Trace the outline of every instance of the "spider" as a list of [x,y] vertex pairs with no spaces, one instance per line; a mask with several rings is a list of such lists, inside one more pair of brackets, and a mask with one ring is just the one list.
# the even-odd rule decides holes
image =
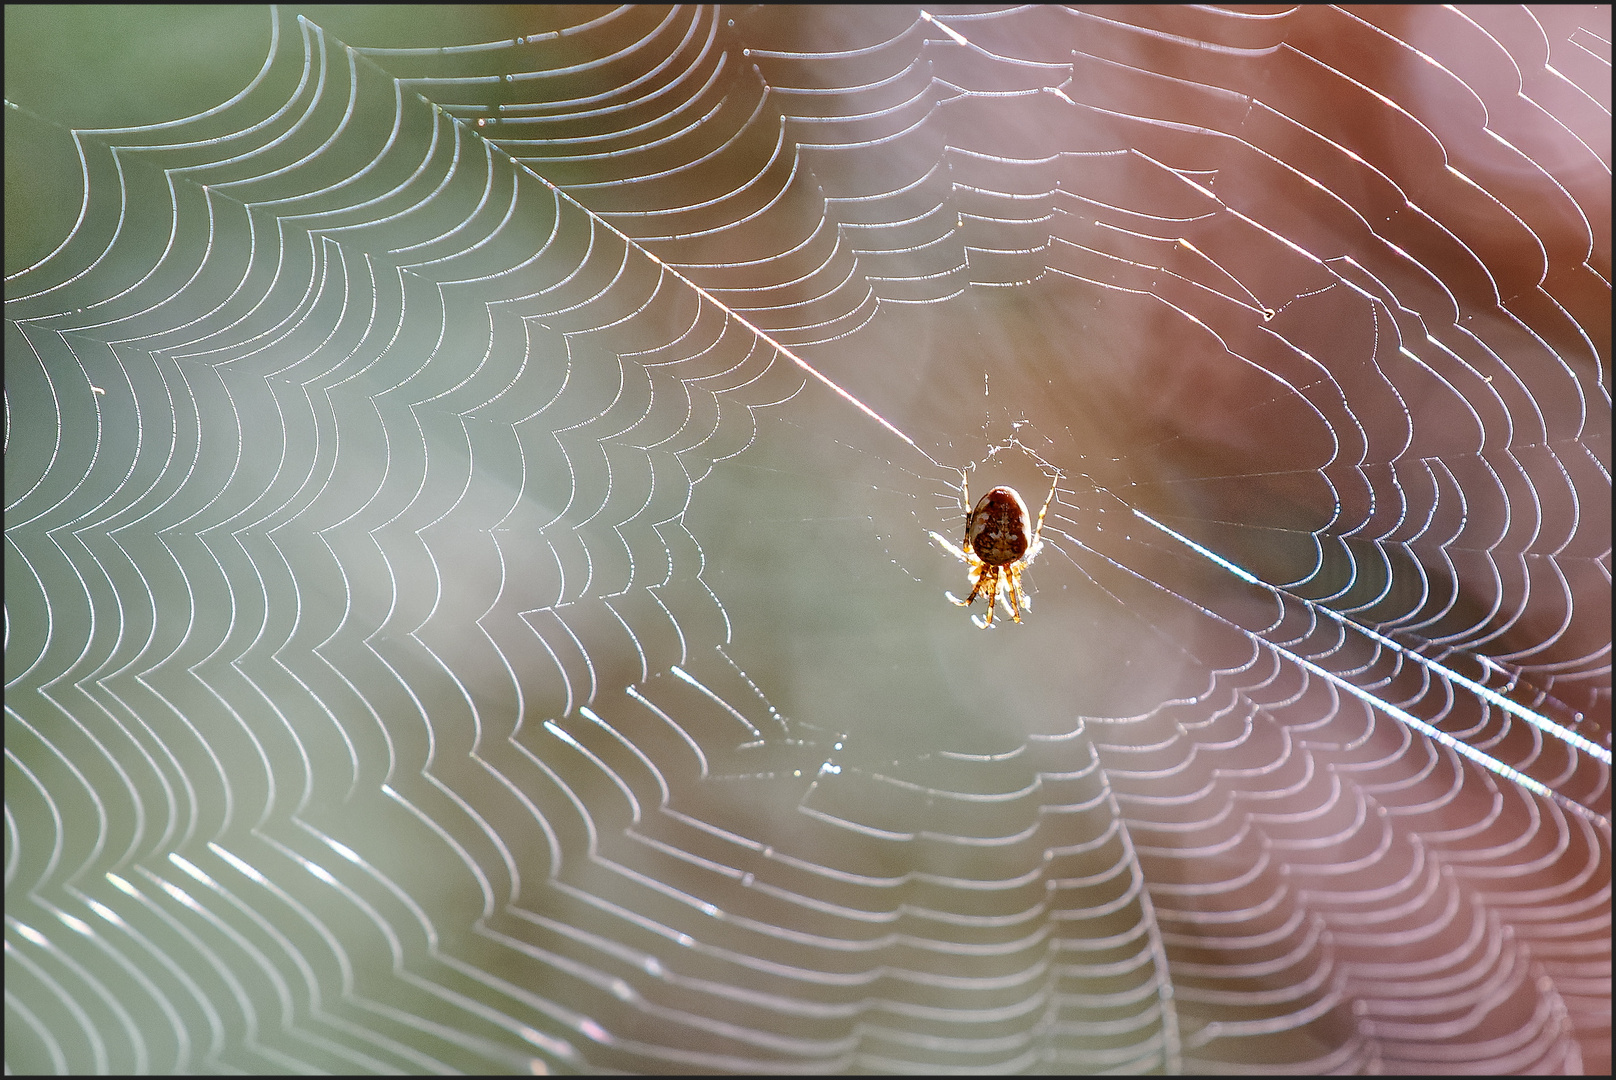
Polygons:
[[[1058,471],[1035,524],[1029,531],[1030,512],[1018,492],[1007,486],[995,487],[982,497],[966,518],[963,550],[933,531],[932,537],[967,565],[974,588],[963,602],[950,596],[958,606],[970,606],[980,593],[989,600],[984,628],[992,626],[995,603],[1002,597],[1015,622],[1021,622],[1020,608],[1030,608],[1030,601],[1021,595],[1020,576],[1042,549],[1041,530],[1049,506],[1053,499],[1060,477]],[[962,504],[969,505],[968,478],[962,477]]]

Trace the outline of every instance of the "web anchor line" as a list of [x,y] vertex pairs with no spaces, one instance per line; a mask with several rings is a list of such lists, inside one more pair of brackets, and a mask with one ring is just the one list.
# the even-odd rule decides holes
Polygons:
[[[1433,659],[1409,649],[1317,602],[1285,592],[1136,508],[1129,507],[1134,515],[1242,580],[1279,596],[1300,601],[1315,613],[1320,613],[1344,628],[1350,628],[1423,667],[1441,679],[1464,686],[1489,703],[1609,766],[1613,758],[1610,751]],[[1313,673],[1418,732],[1455,751],[1489,771],[1608,830],[1609,820],[1591,809],[1407,712],[1319,665],[1249,632],[1244,632]]]
[[623,241],[627,246],[650,260],[675,279],[712,304],[760,340],[773,348],[837,395],[876,422],[924,457],[934,466],[944,467],[906,434],[880,414],[769,334],[674,267],[663,260],[589,208],[522,162],[510,159],[520,168],[536,178],[559,197],[586,214],[591,220]]

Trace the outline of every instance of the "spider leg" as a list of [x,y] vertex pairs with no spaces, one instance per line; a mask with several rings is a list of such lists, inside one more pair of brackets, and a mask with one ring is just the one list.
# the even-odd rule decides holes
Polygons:
[[991,625],[993,603],[998,591],[997,567],[989,567],[975,558],[971,546],[971,529],[974,518],[974,509],[970,501],[968,475],[961,469],[961,503],[967,511],[964,526],[964,533],[959,553],[975,575],[974,587],[965,601],[954,601],[959,606],[971,606],[991,577],[993,581],[993,590],[989,594],[989,609],[988,620]]
[[969,564],[970,560],[965,551],[948,539],[935,531],[931,531],[929,535],[933,542],[955,557],[960,561]]
[[971,528],[974,516],[974,508],[969,499],[968,475],[961,469],[962,484],[961,493],[962,505],[967,511],[964,528],[964,536],[961,547],[970,548],[970,540]]
[[980,571],[976,578],[975,584],[969,596],[963,601],[954,601],[959,606],[970,606],[979,594],[986,579],[986,573]]
[[1009,596],[1009,608],[1015,622],[1020,623],[1021,619],[1020,612],[1021,598],[1018,587],[1020,570],[1014,566],[1006,567],[1006,590]]
[[1028,552],[1022,558],[1029,563],[1041,546],[1041,532],[1047,511],[1052,502],[1057,489],[1061,474],[1057,471],[1052,481],[1051,489],[1038,515]]

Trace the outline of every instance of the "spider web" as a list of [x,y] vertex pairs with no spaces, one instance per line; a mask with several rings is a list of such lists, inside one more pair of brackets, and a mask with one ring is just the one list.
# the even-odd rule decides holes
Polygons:
[[[7,1065],[12,1071],[449,1070],[1608,1071],[1610,858],[1610,8],[747,9],[239,10],[219,17],[79,13],[74,24],[8,22],[6,391]],[[1059,472],[1024,622],[980,630],[955,606],[965,570],[928,536],[961,537],[963,492],[1009,482],[1036,507]],[[34,87],[12,47],[107,38],[127,65]]]

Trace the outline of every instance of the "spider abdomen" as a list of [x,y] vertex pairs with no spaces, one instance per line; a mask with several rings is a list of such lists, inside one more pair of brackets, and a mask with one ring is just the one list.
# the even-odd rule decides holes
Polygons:
[[969,546],[984,564],[1002,566],[1015,562],[1025,554],[1031,542],[1030,518],[1025,503],[1016,491],[1005,485],[993,489],[983,496],[972,512],[967,537]]

